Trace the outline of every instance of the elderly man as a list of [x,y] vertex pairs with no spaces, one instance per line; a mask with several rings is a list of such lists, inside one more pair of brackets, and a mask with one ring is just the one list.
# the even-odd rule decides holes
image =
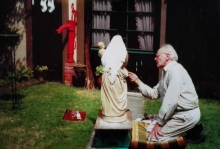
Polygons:
[[[185,136],[187,131],[193,128],[199,122],[200,118],[200,111],[198,103],[198,96],[192,81],[188,73],[181,64],[177,63],[178,57],[177,53],[171,45],[167,44],[159,49],[156,55],[155,60],[158,68],[162,70],[162,75],[157,85],[152,88],[145,84],[138,78],[136,74],[129,72],[130,81],[136,84],[143,95],[143,96],[147,97],[151,99],[155,99],[160,98],[162,102],[157,119],[157,121],[149,135],[147,139],[154,142],[159,142],[168,141],[176,138],[180,136]],[[200,133],[202,129],[200,125],[199,132]]]

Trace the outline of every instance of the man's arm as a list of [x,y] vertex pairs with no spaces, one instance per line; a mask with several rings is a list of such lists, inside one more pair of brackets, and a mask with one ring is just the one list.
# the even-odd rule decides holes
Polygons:
[[159,98],[158,87],[158,85],[153,88],[152,88],[149,86],[145,84],[139,79],[137,75],[131,72],[128,73],[128,74],[131,82],[137,85],[138,88],[142,94],[142,95],[151,99],[155,99]]

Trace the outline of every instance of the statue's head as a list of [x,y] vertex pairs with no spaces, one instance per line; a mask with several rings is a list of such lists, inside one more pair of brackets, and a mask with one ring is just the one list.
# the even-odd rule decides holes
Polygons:
[[105,44],[102,42],[98,42],[98,44],[97,45],[99,49],[104,49],[105,48]]

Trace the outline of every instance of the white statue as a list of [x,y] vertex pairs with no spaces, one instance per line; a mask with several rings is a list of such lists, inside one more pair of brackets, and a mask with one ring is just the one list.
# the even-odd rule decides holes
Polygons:
[[121,36],[117,35],[112,38],[112,39],[105,51],[101,59],[102,64],[104,67],[104,72],[102,76],[101,94],[102,106],[102,119],[108,122],[123,122],[127,120],[127,113],[126,115],[127,107],[127,84],[126,77],[128,77],[128,72],[126,68],[125,67],[127,64],[128,58],[128,54],[125,45]]

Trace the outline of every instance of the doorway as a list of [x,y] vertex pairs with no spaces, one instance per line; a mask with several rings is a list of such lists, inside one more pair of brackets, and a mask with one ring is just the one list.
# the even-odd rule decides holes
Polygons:
[[[35,1],[34,6],[32,3],[32,39],[33,59],[33,66],[35,69],[37,65],[42,66],[47,66],[49,70],[47,75],[47,79],[50,81],[61,81],[62,79],[62,36],[56,33],[56,29],[61,25],[62,25],[62,14],[61,5],[60,1],[56,0],[54,0],[54,6],[53,12],[50,7],[49,0],[42,0],[40,1]],[[31,37],[27,37],[27,38],[31,38]]]

